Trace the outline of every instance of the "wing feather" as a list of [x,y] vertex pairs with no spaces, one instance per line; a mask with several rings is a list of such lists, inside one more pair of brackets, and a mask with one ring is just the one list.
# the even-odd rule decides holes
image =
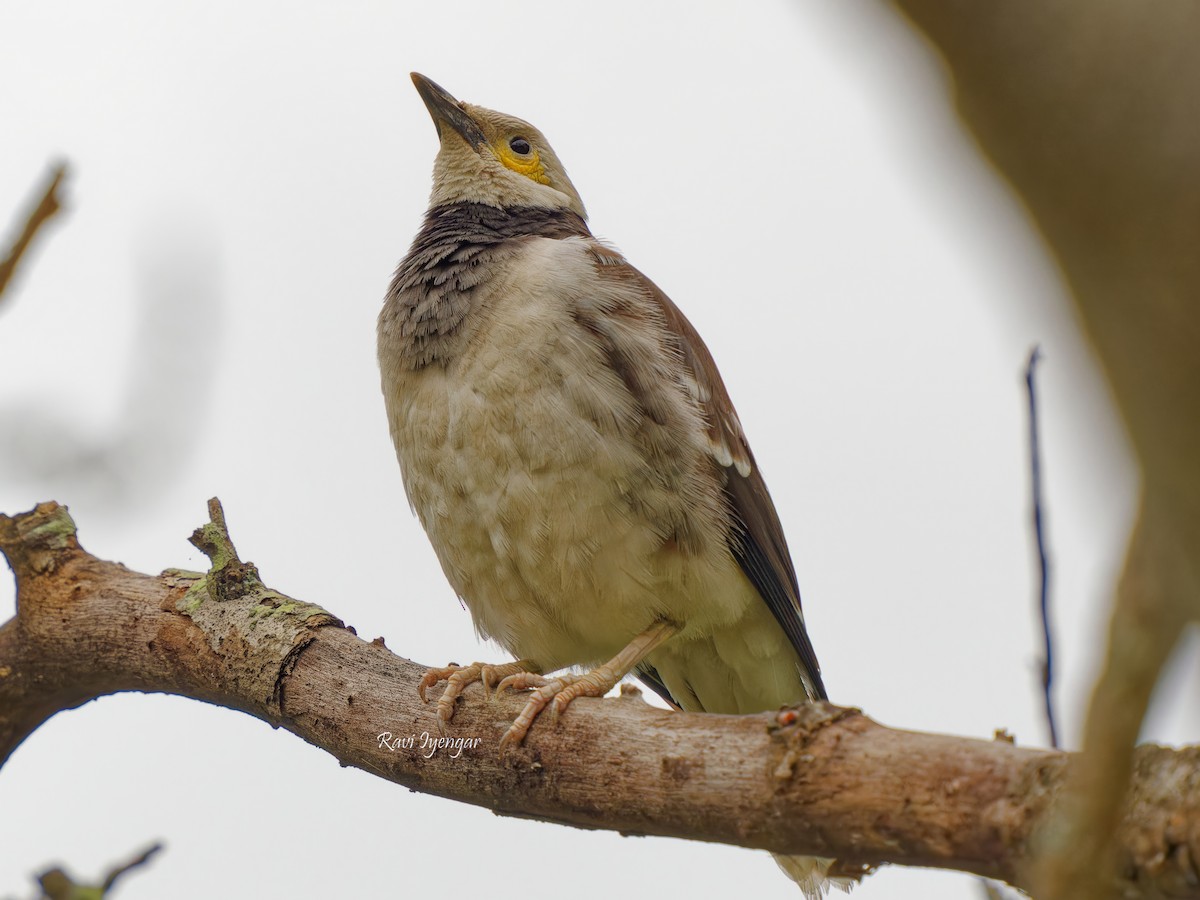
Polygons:
[[[662,290],[614,251],[597,243],[592,251],[600,271],[610,277],[633,281],[658,307],[668,330],[676,338],[688,379],[687,388],[703,411],[707,424],[709,449],[713,460],[724,473],[727,500],[733,522],[729,534],[729,548],[787,636],[806,671],[815,699],[827,699],[815,652],[804,623],[797,580],[781,522],[745,436],[739,418],[709,350],[686,317]],[[652,689],[670,699],[659,679],[643,678]]]

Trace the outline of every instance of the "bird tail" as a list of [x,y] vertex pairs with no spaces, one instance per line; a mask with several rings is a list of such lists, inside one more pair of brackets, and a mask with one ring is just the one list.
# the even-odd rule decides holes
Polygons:
[[[716,635],[691,641],[673,654],[660,654],[653,663],[645,661],[638,667],[638,676],[675,706],[691,711],[727,714],[751,714],[824,696],[810,684],[814,680],[765,605],[755,594],[748,618]],[[839,871],[834,858],[772,854],[780,869],[798,885],[808,900],[821,900],[832,886],[848,892],[858,880]],[[754,590],[748,581],[744,584],[746,591]]]
[[825,857],[771,855],[781,870],[800,887],[807,900],[821,900],[832,886],[848,893],[858,882],[858,879],[838,876],[830,876],[829,871],[835,860]]

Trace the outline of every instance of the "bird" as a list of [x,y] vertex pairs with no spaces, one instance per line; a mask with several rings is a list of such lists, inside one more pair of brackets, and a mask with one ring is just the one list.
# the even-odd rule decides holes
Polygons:
[[[589,229],[584,203],[543,133],[521,119],[458,100],[427,77],[413,72],[411,78],[435,125],[439,141],[429,207],[411,247],[394,272],[378,321],[378,356],[386,411],[408,501],[424,528],[452,588],[469,610],[478,634],[511,652],[515,662],[431,668],[419,685],[421,694],[445,681],[436,714],[445,728],[465,687],[481,681],[485,691],[526,691],[527,703],[501,740],[501,749],[522,742],[543,709],[557,717],[578,696],[602,696],[632,673],[677,709],[730,714],[755,713],[828,697],[801,608],[796,575],[779,517],[712,355],[684,314],[655,284]],[[777,856],[781,866],[811,898],[823,893],[832,859]]]

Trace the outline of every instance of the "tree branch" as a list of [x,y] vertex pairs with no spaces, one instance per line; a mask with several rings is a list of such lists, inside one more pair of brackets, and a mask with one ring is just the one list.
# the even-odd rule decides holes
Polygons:
[[[517,696],[483,702],[477,687],[469,689],[446,738],[438,737],[433,710],[419,702],[416,687],[426,668],[391,654],[380,640],[365,643],[323,609],[266,588],[253,565],[238,559],[215,502],[211,521],[193,538],[215,562],[208,574],[170,570],[152,577],[94,557],[80,547],[67,510],[49,502],[16,517],[0,516],[0,545],[18,578],[18,616],[0,628],[0,763],[48,717],[100,695],[129,689],[173,693],[247,712],[326,750],[341,761],[415,790],[480,805],[505,814],[587,827],[715,841],[782,852],[835,856],[850,868],[891,863],[956,869],[1025,885],[1031,865],[1031,836],[1051,812],[1075,760],[1062,752],[885,728],[856,711],[819,703],[771,714],[737,717],[679,713],[651,708],[627,690],[621,700],[579,700],[558,723],[536,723],[525,745],[500,756],[497,742],[522,703]],[[1121,877],[1112,895],[1151,897],[1159,888],[1185,886],[1175,897],[1200,897],[1194,861],[1200,857],[1200,747],[1177,751],[1141,746],[1121,831]]]
[[40,874],[38,880],[41,890],[40,900],[103,900],[121,878],[136,869],[146,865],[156,853],[162,850],[162,843],[155,843],[127,862],[114,866],[108,871],[99,885],[76,881],[63,867],[55,867]]
[[985,153],[1018,193],[1067,278],[1082,323],[1101,361],[1140,463],[1143,497],[1111,619],[1105,664],[1089,706],[1081,763],[1072,770],[1072,796],[1045,832],[1045,867],[1036,880],[1037,893],[1049,900],[1092,900],[1112,878],[1126,783],[1138,771],[1134,745],[1162,666],[1188,621],[1200,620],[1200,394],[1200,304],[1200,269],[1195,251],[1200,242],[1200,59],[1193,41],[1200,27],[1200,3],[1170,0],[1149,4],[1120,0],[892,0],[940,52],[954,81],[957,110]]
[[24,223],[6,258],[0,261],[0,296],[2,296],[9,284],[20,260],[28,248],[39,229],[60,210],[61,206],[58,190],[67,172],[66,163],[57,163],[50,171],[50,176],[38,202],[27,215]]

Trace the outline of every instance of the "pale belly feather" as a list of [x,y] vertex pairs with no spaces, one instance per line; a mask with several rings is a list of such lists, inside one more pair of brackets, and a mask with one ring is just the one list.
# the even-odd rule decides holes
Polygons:
[[683,502],[669,494],[636,444],[620,434],[638,410],[611,401],[628,393],[563,305],[499,286],[479,313],[467,350],[445,367],[437,365],[406,374],[386,398],[409,500],[428,534],[451,585],[469,607],[477,630],[520,658],[533,659],[545,670],[604,662],[659,618],[678,623],[683,631],[649,658],[684,705],[726,712],[760,709],[801,698],[795,655],[761,599],[724,546],[723,533],[715,523],[710,530],[720,544],[703,553],[684,553],[643,511],[647,505]]

